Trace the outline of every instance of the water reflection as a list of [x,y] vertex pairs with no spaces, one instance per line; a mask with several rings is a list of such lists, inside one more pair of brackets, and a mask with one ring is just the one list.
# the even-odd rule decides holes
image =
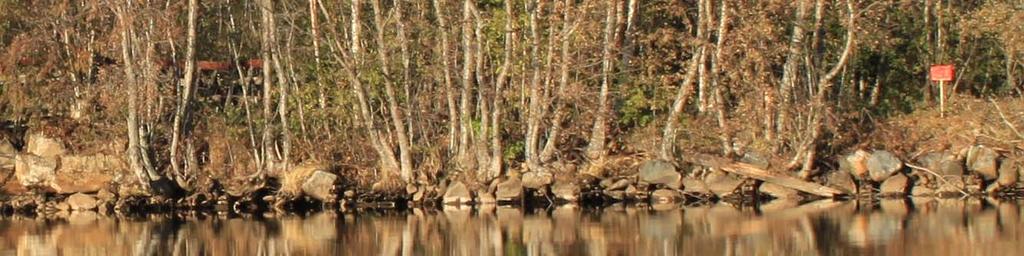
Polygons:
[[779,200],[754,207],[739,207],[723,204],[690,207],[674,205],[642,206],[615,205],[599,209],[583,209],[573,206],[526,210],[502,207],[450,208],[435,210],[414,209],[404,212],[321,213],[309,216],[288,216],[267,218],[177,217],[118,218],[98,216],[93,213],[76,213],[61,219],[31,218],[19,216],[0,217],[0,255],[424,255],[821,255],[860,255],[883,254],[945,255],[1010,254],[1024,249],[1024,223],[1019,222],[1023,213],[1017,202],[982,199],[915,199],[874,202],[847,202],[821,201],[802,204]]

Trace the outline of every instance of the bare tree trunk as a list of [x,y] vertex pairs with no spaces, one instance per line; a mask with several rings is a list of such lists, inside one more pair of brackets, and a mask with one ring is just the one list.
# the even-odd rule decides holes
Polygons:
[[397,134],[397,138],[399,147],[400,171],[400,175],[403,180],[407,182],[412,181],[411,145],[405,123],[405,118],[402,112],[398,105],[398,100],[395,94],[394,87],[389,65],[387,44],[384,40],[384,21],[381,13],[380,0],[373,0],[372,4],[377,41],[378,46],[377,53],[380,64],[384,82],[385,94],[392,124]]
[[132,49],[130,41],[132,37],[131,29],[133,26],[133,14],[128,13],[130,6],[121,6],[118,14],[121,25],[121,30],[122,38],[121,42],[125,73],[128,90],[128,101],[127,132],[129,140],[126,152],[129,160],[129,164],[140,184],[147,191],[151,189],[150,182],[155,179],[144,167],[141,159],[144,152],[140,152],[140,143],[138,117],[138,82],[134,67],[134,62],[132,56]]
[[[926,59],[928,63],[924,63],[925,67],[926,68],[934,62],[934,57],[932,43],[932,39],[933,33],[931,32],[932,0],[924,0],[923,17],[925,36],[925,43],[924,45],[925,51],[928,55]],[[931,103],[933,98],[933,87],[930,80],[926,79],[923,79],[924,83],[923,88],[925,93],[924,97],[926,102]]]
[[474,78],[473,74],[474,60],[473,56],[472,37],[473,32],[472,23],[472,9],[475,4],[474,0],[463,0],[463,14],[461,27],[462,37],[463,58],[461,80],[462,86],[460,94],[459,125],[459,140],[457,154],[457,161],[461,170],[471,170],[477,167],[471,163],[471,156],[472,152],[469,152],[469,147],[471,143],[471,103],[470,95],[472,90]]
[[627,4],[626,25],[624,32],[622,55],[621,63],[625,71],[630,69],[631,60],[635,52],[634,34],[636,30],[636,23],[638,23],[639,1],[635,0],[628,0]]
[[[935,61],[941,63],[946,61],[944,31],[944,16],[943,1],[939,0],[935,2],[936,22],[936,28],[937,28],[935,40],[936,42],[936,51],[937,57]],[[944,95],[940,95],[940,97],[945,97]]]
[[[707,73],[707,65],[706,60],[701,60],[697,67],[697,87],[696,92],[697,96],[696,102],[698,113],[704,113],[709,105],[709,101],[707,94],[708,88]],[[712,12],[706,9],[710,9],[711,0],[698,0],[698,28],[696,32],[696,39],[701,40],[701,44],[705,43],[705,40],[708,40],[710,36],[705,35],[706,26],[710,26]],[[700,56],[705,57],[707,54],[703,52],[707,49],[703,47],[699,49],[701,50]]]
[[529,104],[528,109],[526,139],[524,149],[528,169],[539,169],[538,156],[539,158],[538,146],[541,121],[543,117],[542,105],[547,103],[541,91],[541,69],[540,42],[541,32],[538,27],[537,20],[542,18],[542,7],[538,1],[531,1],[533,12],[529,14],[530,46],[530,58],[531,78],[529,86]]
[[271,20],[273,13],[273,2],[270,0],[263,0],[259,6],[261,13],[261,28],[262,32],[261,39],[261,49],[263,89],[262,103],[263,103],[262,109],[263,127],[261,132],[262,154],[264,162],[256,176],[261,180],[265,179],[273,163],[271,156],[272,143],[270,131],[273,117],[271,111],[273,77],[272,76],[273,70],[272,65],[271,30],[275,29],[274,25]]
[[441,43],[439,46],[441,50],[443,80],[449,117],[448,126],[449,152],[456,150],[457,131],[459,120],[455,99],[454,89],[451,72],[450,56],[449,52],[451,48],[448,34],[449,30],[446,17],[446,12],[442,11],[445,4],[445,0],[433,0],[435,15],[438,21],[441,38]]
[[846,0],[848,16],[847,33],[844,48],[839,59],[833,67],[817,81],[817,91],[814,97],[810,112],[812,116],[810,127],[810,137],[801,150],[806,154],[801,171],[801,176],[806,179],[813,175],[812,172],[816,158],[816,145],[821,136],[824,125],[823,118],[831,111],[826,102],[828,93],[831,91],[832,81],[844,68],[848,61],[849,57],[856,42],[856,21],[857,15],[854,0]]
[[611,75],[613,68],[612,57],[613,55],[614,33],[616,22],[616,9],[618,5],[616,0],[608,0],[607,5],[602,54],[601,88],[598,100],[598,108],[595,114],[595,119],[586,154],[591,161],[596,161],[605,157],[607,153],[606,142],[607,144],[608,121],[611,110],[609,101],[610,87],[613,82]]
[[374,117],[370,109],[369,100],[366,93],[366,89],[359,77],[359,72],[363,57],[363,53],[361,45],[362,30],[361,17],[362,5],[361,0],[353,0],[351,4],[351,21],[350,54],[346,54],[342,51],[343,56],[341,58],[348,82],[351,84],[351,88],[357,99],[359,111],[358,115],[356,119],[360,121],[360,125],[368,132],[369,138],[371,145],[376,152],[379,158],[380,166],[384,171],[385,175],[394,175],[400,168],[398,161],[394,156],[394,151],[381,137],[380,132],[375,124]]
[[[667,160],[674,160],[674,149],[676,142],[678,120],[681,116],[686,105],[694,90],[693,85],[695,79],[697,78],[699,66],[705,62],[705,45],[701,42],[692,50],[694,54],[687,65],[687,72],[684,76],[684,80],[678,89],[663,130],[661,146],[659,153],[659,158]],[[698,23],[697,34],[703,35],[708,22],[704,19],[705,12],[698,12]],[[700,11],[705,9],[705,1],[698,1]],[[704,38],[697,37],[698,41]]]
[[[401,82],[404,92],[404,98],[408,101],[405,105],[410,111],[416,106],[415,97],[412,93],[412,72],[413,70],[406,27],[404,10],[403,5],[403,1],[394,1],[396,17],[397,38],[400,48],[400,55],[402,62],[402,75]],[[415,139],[414,129],[415,115],[408,113],[402,116],[406,121],[408,136],[407,141],[411,144]]]
[[[185,118],[190,104],[195,72],[195,53],[196,25],[198,13],[198,0],[189,0],[188,11],[188,21],[184,77],[181,81],[182,85],[179,92],[180,96],[173,122],[172,137],[170,148],[170,163],[172,170],[179,179],[183,179],[187,178],[185,174],[181,169],[178,157],[178,148],[182,132],[182,123],[187,121]],[[178,184],[183,186],[186,184]]]
[[[271,14],[268,18],[270,24],[275,28],[268,31],[271,44],[271,56],[278,82],[279,93],[278,94],[278,105],[277,109],[281,132],[281,141],[282,147],[281,160],[282,164],[281,169],[287,171],[290,163],[291,135],[287,115],[288,110],[287,105],[287,99],[289,92],[289,81],[286,77],[285,71],[281,62],[281,51],[279,41],[277,37],[276,29],[276,18]],[[266,62],[269,64],[272,62]]]
[[562,127],[562,122],[565,116],[565,103],[561,98],[565,98],[565,90],[567,89],[569,80],[570,54],[570,44],[575,28],[576,23],[572,19],[572,6],[573,0],[565,0],[563,4],[562,23],[562,30],[559,37],[561,43],[560,47],[559,62],[558,87],[555,95],[551,100],[555,107],[553,112],[553,116],[545,145],[539,157],[539,161],[542,163],[550,161],[555,155]]
[[730,156],[733,152],[731,132],[726,118],[725,103],[723,96],[723,85],[719,84],[719,71],[720,67],[719,63],[721,58],[722,49],[727,33],[726,28],[729,21],[728,14],[728,9],[727,0],[722,0],[720,6],[720,11],[717,32],[717,37],[715,49],[715,54],[711,62],[712,86],[715,99],[714,107],[716,112],[717,121],[720,129],[719,134],[722,145],[723,155]]
[[513,6],[511,1],[506,1],[504,8],[507,17],[505,27],[505,37],[502,62],[497,80],[495,84],[495,89],[493,99],[493,111],[491,119],[492,123],[490,135],[491,153],[491,163],[489,176],[492,178],[501,176],[503,164],[503,149],[501,137],[502,133],[502,124],[501,120],[503,112],[503,91],[509,79],[513,50],[513,44],[516,39],[515,34],[514,18]]
[[[316,69],[319,74],[321,66],[321,57],[319,39],[319,24],[317,10],[318,4],[318,0],[309,0],[309,7],[310,29],[312,40]],[[326,109],[326,96],[322,82],[319,75],[316,79],[318,94],[318,106],[322,109]]]
[[[780,107],[776,110],[779,116],[776,125],[776,133],[781,136],[790,130],[787,128],[792,124],[789,115],[794,105],[794,89],[796,86],[799,75],[797,73],[799,64],[803,58],[803,40],[805,35],[803,27],[807,14],[807,0],[798,0],[791,39],[789,46],[787,58],[783,68],[783,77],[779,94],[781,97]],[[781,143],[776,143],[777,150]]]

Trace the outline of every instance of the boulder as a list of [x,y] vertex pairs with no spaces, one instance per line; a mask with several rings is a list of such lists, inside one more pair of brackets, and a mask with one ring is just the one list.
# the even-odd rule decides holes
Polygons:
[[517,177],[513,177],[508,179],[497,184],[497,187],[495,192],[495,196],[498,201],[512,201],[517,200],[521,198],[523,193],[523,184],[521,180]]
[[964,175],[963,169],[964,171],[963,163],[956,155],[946,151],[934,152],[928,153],[918,158],[918,162],[924,167],[941,175]]
[[65,154],[67,150],[62,141],[56,138],[51,137],[39,132],[27,134],[25,139],[26,145],[26,152],[32,154],[48,158],[53,158],[61,156]]
[[410,184],[407,184],[405,189],[407,195],[413,195],[419,191],[419,187],[412,183],[408,183]]
[[997,183],[1002,186],[1006,187],[1015,184],[1018,180],[1019,173],[1018,169],[1020,168],[1018,160],[1015,158],[1008,158],[1002,162],[998,170],[998,174]]
[[477,201],[481,204],[493,204],[497,203],[497,199],[495,198],[494,194],[484,191],[478,191],[477,196],[478,194]]
[[456,181],[449,185],[446,191],[443,196],[443,204],[450,205],[469,204],[473,202],[472,194],[465,184],[459,181]]
[[754,152],[745,152],[742,157],[739,161],[747,164],[751,165],[760,169],[768,169],[770,166],[770,162],[768,158],[758,153]]
[[581,192],[580,187],[576,184],[572,182],[556,182],[551,188],[552,193],[556,197],[554,198],[570,202],[576,202],[578,199]]
[[797,199],[802,198],[797,190],[779,185],[772,183],[764,182],[766,183],[762,183],[758,190],[760,193],[765,194],[777,199]]
[[553,182],[553,174],[546,172],[534,172],[528,172],[523,175],[522,180],[523,187],[534,189],[540,189],[545,187],[549,185]]
[[97,199],[104,201],[114,201],[117,197],[117,195],[113,193],[106,189],[100,189],[97,194]]
[[8,140],[4,138],[0,138],[0,170],[9,170],[14,169],[15,161],[15,155],[17,154],[17,150],[13,146]]
[[81,193],[77,193],[68,197],[65,202],[69,205],[71,209],[78,211],[86,211],[96,209],[100,202],[93,196]]
[[677,182],[682,177],[676,170],[675,166],[669,162],[661,160],[650,160],[643,163],[639,168],[639,177],[641,181],[657,185],[659,184],[663,185]]
[[961,191],[967,186],[962,176],[948,176],[950,177],[945,177],[946,183],[940,181],[940,185],[936,191],[936,194],[942,197],[958,197],[962,195]]
[[687,177],[682,179],[683,188],[683,192],[690,194],[695,194],[704,195],[711,194],[711,191],[704,182]]
[[867,160],[871,154],[863,150],[858,150],[854,152],[842,157],[840,157],[839,162],[840,170],[844,171],[855,177],[859,178],[866,177],[868,173]]
[[911,196],[916,197],[925,197],[934,196],[936,192],[935,191],[935,190],[926,186],[916,185],[918,186],[913,186],[911,190]]
[[61,157],[59,167],[56,171],[55,178],[51,185],[56,192],[61,194],[84,193],[93,193],[98,191],[103,188],[108,187],[113,180],[115,175],[126,172],[128,168],[127,164],[122,157],[102,154],[94,155],[66,155]]
[[61,202],[57,204],[56,204],[55,208],[60,211],[70,211],[71,207],[67,202]]
[[304,194],[312,198],[325,202],[335,200],[336,196],[334,193],[336,183],[338,179],[337,175],[328,172],[317,170],[310,175],[302,185],[301,189]]
[[827,184],[828,186],[839,190],[848,195],[852,195],[857,193],[857,186],[850,173],[845,171],[832,171],[828,176]]
[[32,154],[17,154],[15,159],[16,163],[15,170],[15,175],[20,184],[25,187],[47,187],[55,178],[55,173],[57,166],[57,162],[55,159],[42,157]]
[[626,178],[622,179],[620,179],[614,182],[604,189],[607,190],[620,190],[625,188],[629,186],[633,183],[630,179]]
[[625,192],[621,190],[616,190],[612,191],[606,190],[602,192],[607,196],[615,200],[623,200],[625,197]]
[[997,159],[999,155],[994,149],[979,145],[973,147],[968,150],[966,162],[968,169],[969,170],[981,175],[986,181],[995,180],[998,176],[998,172]]
[[723,172],[714,172],[706,177],[704,182],[707,186],[709,190],[720,198],[724,198],[729,196],[738,191],[743,181],[742,179],[729,175]]
[[625,196],[630,197],[635,197],[640,193],[638,189],[635,186],[631,185],[624,190]]
[[876,182],[881,182],[885,180],[902,169],[903,165],[902,161],[889,151],[881,150],[875,150],[868,158],[866,162],[867,163],[868,173],[871,179]]
[[887,179],[880,185],[879,192],[880,196],[889,196],[893,197],[898,196],[902,196],[906,194],[909,182],[909,178],[901,173],[892,176]]
[[678,191],[669,189],[659,189],[654,191],[651,195],[651,203],[671,203],[678,202],[682,197]]

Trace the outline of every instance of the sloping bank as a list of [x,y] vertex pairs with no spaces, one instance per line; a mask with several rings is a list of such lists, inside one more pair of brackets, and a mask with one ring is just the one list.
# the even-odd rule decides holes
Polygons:
[[838,169],[804,182],[775,168],[769,158],[748,152],[736,161],[695,153],[686,154],[678,163],[649,159],[638,163],[625,175],[601,178],[582,175],[537,173],[515,174],[487,183],[448,180],[433,184],[408,184],[403,191],[382,192],[380,188],[361,188],[349,185],[336,169],[324,164],[301,164],[258,191],[231,192],[223,188],[178,198],[149,197],[132,187],[123,157],[103,154],[76,155],[68,153],[62,140],[37,133],[26,134],[24,147],[20,151],[6,141],[0,142],[0,167],[4,170],[1,208],[4,212],[45,213],[94,210],[105,212],[161,211],[184,209],[246,212],[266,210],[300,211],[342,207],[403,207],[407,205],[474,204],[534,204],[574,202],[585,204],[600,204],[619,201],[662,203],[695,203],[719,200],[746,201],[780,198],[801,200],[825,197],[852,198],[907,197],[1018,196],[1024,181],[1020,158],[1010,150],[982,145],[920,153],[908,160],[886,150],[856,150],[837,157]]

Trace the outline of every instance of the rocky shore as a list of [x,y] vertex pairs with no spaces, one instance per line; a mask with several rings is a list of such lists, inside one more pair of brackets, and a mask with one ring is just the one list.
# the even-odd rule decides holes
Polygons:
[[[0,196],[0,213],[57,214],[78,211],[96,211],[102,213],[121,213],[188,210],[228,212],[294,211],[359,208],[398,208],[415,206],[512,204],[517,205],[535,205],[573,203],[587,205],[600,205],[618,202],[661,204],[668,203],[696,204],[723,201],[744,203],[780,199],[801,201],[823,198],[814,187],[820,190],[839,191],[828,195],[835,198],[859,200],[883,198],[922,197],[956,198],[968,196],[1019,197],[1024,183],[1020,157],[1011,150],[981,145],[916,154],[905,159],[890,151],[859,149],[834,157],[836,168],[802,181],[775,166],[769,157],[749,152],[735,159],[693,160],[715,158],[695,153],[679,161],[643,160],[614,176],[600,177],[577,173],[574,165],[564,163],[551,171],[515,173],[487,182],[455,177],[432,183],[403,184],[404,189],[383,189],[383,185],[364,188],[353,185],[328,164],[298,164],[281,177],[275,177],[252,189],[236,192],[213,183],[209,189],[178,197],[150,196],[133,188],[124,159],[108,154],[69,154],[61,140],[36,133],[26,135],[24,150],[19,151],[7,141],[0,141],[0,178],[5,178]],[[741,169],[762,174],[750,176],[734,170]]]

